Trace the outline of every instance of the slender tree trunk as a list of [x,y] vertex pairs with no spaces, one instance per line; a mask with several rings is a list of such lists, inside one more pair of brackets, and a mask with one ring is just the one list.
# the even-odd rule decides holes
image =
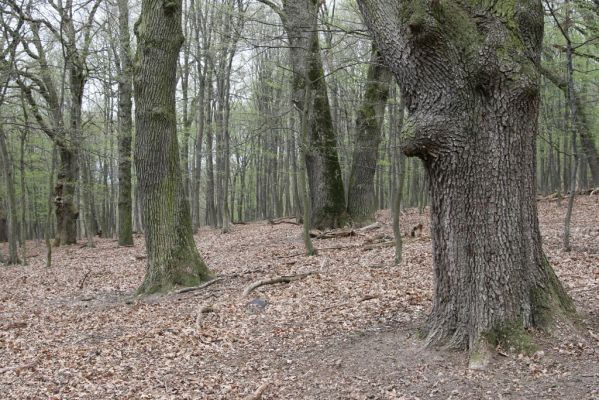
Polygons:
[[185,196],[179,158],[179,151],[177,142],[175,97],[176,87],[176,67],[179,51],[184,39],[181,27],[181,0],[143,0],[140,18],[135,27],[138,44],[134,84],[136,104],[136,130],[135,163],[138,174],[144,231],[148,257],[145,280],[138,291],[143,294],[169,290],[177,286],[193,286],[212,277],[198,252],[193,237],[189,204]]
[[[405,159],[399,148],[399,133],[402,129],[404,116],[404,104],[402,100],[398,107],[393,105],[394,109],[391,115],[390,123],[393,134],[393,164],[396,170],[397,180],[392,197],[393,204],[392,209],[393,222],[392,220],[395,243],[395,256],[394,260],[396,265],[400,265],[402,261],[402,236],[400,226],[401,203],[403,195],[404,171]],[[396,120],[396,112],[400,112],[399,113]]]
[[530,2],[523,8],[508,0],[495,2],[484,7],[453,2],[389,2],[381,0],[359,0],[358,4],[381,52],[399,82],[409,114],[402,132],[403,150],[406,155],[420,157],[424,162],[429,180],[435,287],[432,310],[428,322],[427,343],[467,349],[476,354],[490,334],[509,341],[514,339],[510,332],[524,333],[523,328],[549,326],[556,316],[574,312],[573,305],[542,251],[536,204],[535,157],[539,96],[539,80],[536,71],[540,61],[544,16],[541,1]]
[[365,91],[361,106],[356,121],[357,126],[354,153],[349,183],[348,202],[348,212],[355,226],[363,226],[374,222],[376,209],[374,180],[377,164],[384,116],[392,75],[388,68],[383,63],[383,59],[373,46]]
[[128,0],[118,0],[119,18],[119,52],[121,69],[119,79],[118,127],[119,131],[118,146],[118,180],[119,184],[118,201],[118,246],[133,246],[132,197],[132,175],[131,171],[132,155],[132,68],[129,27],[129,13]]
[[571,164],[571,176],[570,189],[564,227],[564,238],[563,249],[567,252],[571,251],[571,245],[570,241],[571,231],[571,218],[576,194],[578,165],[579,159],[577,146],[578,126],[577,116],[578,116],[577,104],[575,99],[574,82],[573,48],[570,36],[570,27],[572,23],[571,14],[570,1],[566,0],[566,20],[565,22],[566,30],[562,32],[565,36],[567,49],[566,53],[567,59],[567,90],[568,114],[570,118],[571,146],[572,151]]
[[[20,139],[20,186],[21,196],[20,200],[21,204],[21,216],[20,231],[21,253],[21,259],[22,265],[27,265],[27,252],[26,248],[27,232],[27,227],[26,212],[27,208],[26,195],[25,159],[25,146],[27,138],[27,131],[25,130],[21,132]],[[33,199],[32,203],[35,203],[35,199]]]
[[571,96],[570,101],[576,110],[576,125],[577,133],[580,138],[581,148],[585,155],[591,174],[591,182],[594,187],[599,186],[599,153],[596,146],[592,132],[590,122],[585,112],[585,107],[580,97],[575,88],[569,88],[569,80],[563,78],[546,68],[541,67],[541,71],[546,78],[563,91],[566,97]]
[[58,149],[55,143],[52,149],[51,164],[50,172],[48,179],[48,197],[47,208],[46,223],[45,242],[47,251],[46,256],[46,268],[50,268],[52,264],[52,241],[51,239],[53,235],[52,228],[53,224],[52,217],[53,189],[54,185],[54,175],[55,173],[58,155]]
[[80,191],[82,192],[84,217],[82,222],[83,222],[85,230],[85,236],[87,241],[86,245],[89,247],[95,247],[94,238],[95,233],[92,212],[93,206],[91,202],[91,197],[92,183],[90,177],[89,166],[84,155],[80,153],[81,177],[81,182]]
[[303,230],[302,234],[307,256],[316,255],[316,250],[314,249],[310,234],[310,229],[312,225],[311,220],[312,216],[311,209],[311,204],[308,193],[307,178],[306,180],[308,169],[306,163],[307,154],[306,149],[308,145],[309,126],[311,117],[310,114],[314,111],[311,106],[312,89],[310,79],[307,74],[305,77],[304,96],[304,100],[301,115],[301,133],[300,156],[300,182],[302,195],[303,217]]
[[216,228],[217,224],[217,220],[215,200],[215,187],[214,164],[214,147],[213,142],[214,136],[214,132],[211,126],[212,118],[212,108],[211,104],[212,98],[212,75],[210,72],[207,79],[208,91],[208,103],[206,120],[208,128],[206,132],[206,172],[207,176],[206,205],[206,224]]

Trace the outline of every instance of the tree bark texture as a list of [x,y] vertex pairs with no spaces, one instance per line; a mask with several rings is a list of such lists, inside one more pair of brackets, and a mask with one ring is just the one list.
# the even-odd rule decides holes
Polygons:
[[19,263],[18,252],[18,236],[16,194],[14,183],[14,172],[8,151],[8,147],[6,141],[6,137],[2,127],[0,125],[0,158],[2,162],[4,179],[6,184],[7,202],[8,209],[7,212],[7,236],[9,247],[9,256],[7,261],[9,265]]
[[118,88],[119,97],[118,110],[119,137],[118,142],[118,178],[119,182],[118,205],[118,242],[120,246],[133,246],[132,195],[132,178],[131,174],[132,154],[132,68],[129,28],[129,13],[128,0],[118,0],[119,17],[119,47],[120,69]]
[[386,105],[389,94],[389,88],[393,77],[376,48],[373,47],[370,64],[368,68],[367,81],[363,100],[356,121],[357,129],[351,174],[349,182],[348,203],[348,212],[355,226],[364,226],[374,222],[376,210],[374,180],[379,152],[378,150],[381,140],[381,133]]
[[543,31],[543,10],[540,0],[500,1],[404,1],[360,0],[358,4],[381,52],[398,81],[407,107],[408,117],[402,130],[402,149],[406,155],[420,157],[424,162],[428,176],[431,199],[431,230],[434,258],[435,292],[432,311],[428,321],[428,344],[474,349],[485,334],[511,326],[520,328],[548,326],[556,315],[575,311],[572,304],[542,251],[537,215],[535,185],[535,160],[539,94],[539,65]]
[[77,243],[77,220],[79,216],[79,212],[76,206],[76,202],[75,195],[79,172],[78,161],[77,162],[78,155],[72,143],[61,142],[59,146],[59,161],[57,179],[54,191],[54,198],[55,210],[57,221],[57,234],[54,245],[58,246],[62,244],[68,245]]
[[145,279],[138,292],[143,294],[169,290],[176,286],[193,286],[211,278],[210,272],[198,252],[193,238],[189,205],[184,192],[177,139],[175,101],[177,56],[184,40],[181,27],[181,0],[143,0],[140,18],[134,27],[138,42],[137,56],[134,67],[134,88],[136,103],[136,129],[135,164],[138,175],[143,224],[148,257]]
[[307,147],[305,151],[305,156],[312,213],[312,226],[319,229],[337,227],[345,223],[346,211],[342,176],[336,146],[336,142],[320,50],[317,23],[317,14],[321,2],[316,0],[284,0],[281,15],[290,45],[290,58],[294,76],[292,98],[296,107],[302,110],[304,99],[305,76],[309,78],[313,93],[311,97],[312,109]]

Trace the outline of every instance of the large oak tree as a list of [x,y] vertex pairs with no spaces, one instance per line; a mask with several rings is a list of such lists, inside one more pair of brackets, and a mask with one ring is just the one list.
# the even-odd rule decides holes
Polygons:
[[433,306],[428,322],[428,343],[475,350],[487,333],[508,332],[515,329],[549,326],[556,315],[573,311],[573,305],[543,253],[537,217],[535,185],[535,150],[539,101],[539,66],[543,32],[543,10],[540,0],[458,1],[430,0],[398,1],[376,0],[358,0],[359,7],[380,51],[400,84],[408,113],[402,136],[404,154],[421,158],[425,164],[430,184],[435,286]]

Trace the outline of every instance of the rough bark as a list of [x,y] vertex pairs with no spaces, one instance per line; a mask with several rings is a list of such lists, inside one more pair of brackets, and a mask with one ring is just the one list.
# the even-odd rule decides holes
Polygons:
[[7,146],[5,133],[2,127],[0,125],[0,158],[2,162],[4,179],[5,181],[7,197],[7,232],[9,248],[9,253],[7,261],[8,264],[19,264],[18,249],[18,239],[17,220],[16,195],[14,184],[14,173]]
[[119,24],[119,48],[120,70],[118,88],[119,97],[118,110],[118,126],[119,130],[118,147],[118,180],[119,184],[118,201],[118,242],[120,246],[133,246],[132,195],[132,179],[131,175],[132,153],[132,66],[130,45],[128,0],[118,0]]
[[54,244],[55,246],[74,244],[77,242],[77,220],[79,216],[79,212],[76,206],[76,202],[75,195],[79,170],[78,172],[77,154],[72,144],[62,142],[58,149],[59,159],[57,179],[54,189],[54,198],[55,212],[57,220],[57,232]]
[[493,332],[506,332],[508,328],[546,327],[556,315],[573,312],[573,305],[543,253],[538,225],[535,186],[535,160],[539,91],[539,64],[543,30],[543,11],[540,1],[529,0],[485,2],[473,1],[404,1],[360,0],[358,4],[381,52],[400,84],[409,115],[402,131],[402,149],[406,155],[420,157],[425,163],[431,197],[431,232],[433,244],[435,284],[433,306],[428,322],[427,343],[476,350],[480,341]]
[[373,46],[370,64],[368,68],[367,81],[363,100],[356,121],[357,128],[354,152],[348,192],[348,212],[355,226],[362,226],[367,225],[375,221],[375,212],[377,208],[375,201],[374,175],[376,171],[383,121],[392,75],[377,50]]
[[184,192],[177,139],[175,97],[177,56],[184,40],[181,27],[181,2],[170,0],[143,0],[140,18],[134,27],[138,42],[136,61],[134,67],[134,91],[136,102],[136,128],[135,165],[138,172],[140,198],[143,211],[142,215],[148,260],[145,278],[138,292],[143,294],[169,290],[177,286],[191,287],[211,278],[211,274],[198,252],[193,238],[189,205]]

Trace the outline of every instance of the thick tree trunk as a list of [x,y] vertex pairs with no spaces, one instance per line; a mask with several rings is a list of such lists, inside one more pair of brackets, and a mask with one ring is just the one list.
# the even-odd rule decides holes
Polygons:
[[516,329],[548,326],[556,315],[573,311],[573,305],[543,254],[537,216],[535,182],[535,161],[539,90],[538,66],[543,32],[543,11],[540,1],[526,1],[526,7],[520,6],[522,2],[500,1],[486,7],[449,2],[427,1],[388,2],[380,0],[360,0],[359,5],[381,53],[398,79],[409,113],[402,135],[404,153],[423,159],[427,170],[431,196],[431,230],[434,254],[435,293],[432,311],[428,321],[428,343],[475,350],[480,340],[495,332],[496,337]]
[[138,173],[143,222],[148,258],[147,272],[139,292],[144,294],[169,290],[176,286],[193,286],[212,277],[198,252],[193,238],[189,205],[185,196],[180,165],[177,139],[175,98],[177,57],[184,39],[181,30],[181,2],[170,0],[143,0],[140,19],[135,26],[138,44],[134,83],[136,104],[136,132],[135,163]]
[[120,246],[133,246],[132,195],[132,178],[131,174],[132,154],[132,82],[131,77],[132,71],[129,26],[128,20],[129,16],[128,0],[118,0],[119,18],[119,38],[120,70],[118,89],[119,94],[118,113],[119,132],[118,149],[118,180],[119,184],[118,201],[118,242]]
[[7,198],[7,203],[8,207],[7,214],[7,232],[9,247],[9,251],[8,264],[19,264],[18,249],[18,236],[19,238],[17,223],[16,194],[14,184],[14,173],[8,151],[5,134],[1,126],[0,127],[0,158],[2,162],[4,179],[5,179]]
[[77,155],[72,146],[64,145],[58,145],[59,157],[59,162],[57,179],[54,191],[54,199],[57,222],[57,229],[55,242],[55,246],[75,244],[77,241],[77,221],[79,214],[76,204],[76,200],[75,195],[78,177]]
[[364,226],[374,222],[376,209],[374,179],[378,158],[382,126],[390,86],[393,77],[377,50],[373,46],[364,96],[356,121],[357,129],[351,174],[349,182],[348,203],[348,212],[355,226]]

